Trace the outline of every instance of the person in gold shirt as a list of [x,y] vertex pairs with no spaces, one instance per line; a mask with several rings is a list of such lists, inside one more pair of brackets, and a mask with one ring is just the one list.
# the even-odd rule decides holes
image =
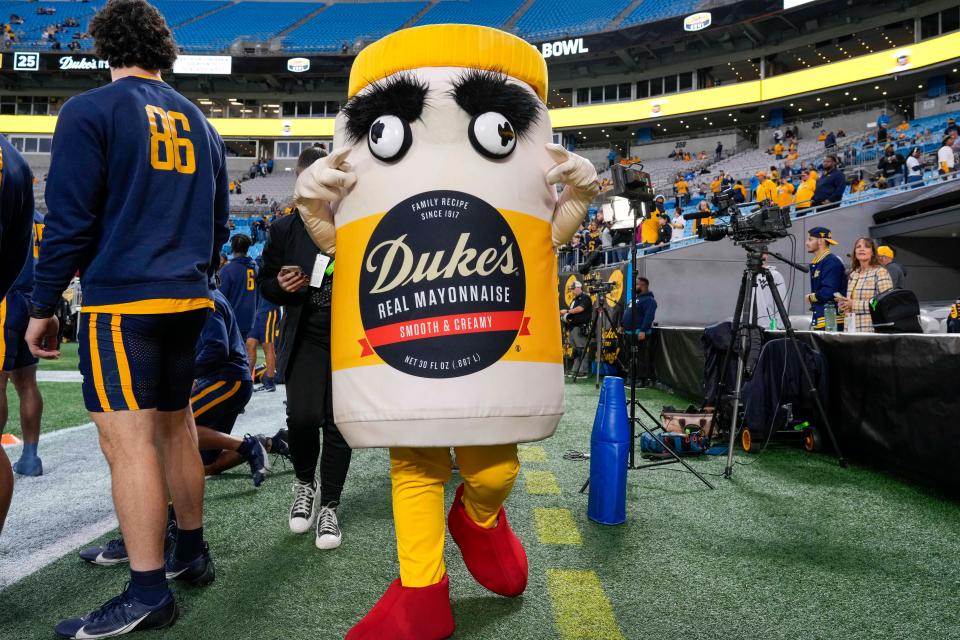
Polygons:
[[756,190],[755,199],[758,202],[765,200],[776,200],[777,194],[777,186],[775,182],[766,176],[768,175],[763,171],[758,171],[756,175],[760,182]]
[[[700,225],[709,225],[715,223],[715,218],[712,216],[693,220],[693,231],[695,235],[699,233]],[[702,200],[699,204],[697,210],[698,214],[710,213],[711,209],[709,204],[706,200]]]
[[644,246],[657,244],[659,231],[659,222],[658,218],[661,216],[666,216],[664,205],[664,197],[661,195],[655,199],[654,207],[650,215],[642,220],[640,230],[639,244]]
[[719,176],[715,176],[710,184],[710,189],[713,194],[717,194],[721,192],[722,188],[722,182]]
[[[811,207],[812,198],[816,189],[816,179],[813,174],[816,172],[804,170],[801,175],[801,182],[799,187],[796,191],[795,201],[797,211]],[[806,215],[803,213],[798,213],[798,216]]]
[[785,177],[781,177],[780,182],[777,188],[777,193],[776,202],[781,208],[790,207],[793,202],[793,198],[795,189],[792,183]]
[[776,159],[781,160],[783,157],[784,148],[783,143],[777,142],[773,149]]
[[858,173],[851,184],[851,193],[857,193],[862,192],[866,190],[867,186],[866,182],[864,181],[862,173]]
[[674,185],[674,189],[676,194],[676,205],[678,208],[686,205],[689,201],[689,186],[688,184],[682,175],[678,175],[677,179]]

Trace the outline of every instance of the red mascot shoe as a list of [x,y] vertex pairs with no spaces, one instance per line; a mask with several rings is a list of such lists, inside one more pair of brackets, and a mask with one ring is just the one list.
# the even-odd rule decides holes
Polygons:
[[371,611],[347,633],[346,640],[443,640],[453,635],[455,628],[449,594],[449,577],[445,575],[439,584],[418,588],[403,587],[399,579],[395,580]]
[[528,563],[523,545],[510,527],[503,508],[499,512],[497,525],[491,529],[486,529],[474,523],[468,515],[461,499],[465,487],[462,483],[458,488],[448,519],[450,533],[461,551],[466,566],[477,582],[492,592],[508,597],[520,596],[526,588],[528,577]]

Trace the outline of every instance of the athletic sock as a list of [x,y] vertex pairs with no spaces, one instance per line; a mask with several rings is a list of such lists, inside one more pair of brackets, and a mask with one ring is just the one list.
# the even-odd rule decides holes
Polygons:
[[130,571],[130,581],[128,592],[130,596],[143,603],[152,606],[158,605],[169,592],[164,568],[147,571]]
[[22,459],[27,459],[37,457],[38,443],[30,443],[24,442],[23,445],[21,456]]
[[187,530],[178,528],[177,533],[177,539],[175,551],[177,561],[188,563],[199,557],[203,550],[203,527],[195,529]]

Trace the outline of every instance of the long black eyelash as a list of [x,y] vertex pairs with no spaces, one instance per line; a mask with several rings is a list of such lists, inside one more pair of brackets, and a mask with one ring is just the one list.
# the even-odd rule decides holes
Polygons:
[[347,134],[351,143],[355,143],[364,137],[375,120],[382,115],[394,115],[409,123],[420,118],[425,104],[429,85],[411,74],[400,74],[385,80],[372,83],[370,90],[351,99],[342,109],[347,120],[346,125]]
[[539,117],[542,109],[541,103],[533,94],[517,85],[508,83],[507,76],[501,72],[494,70],[469,70],[456,79],[451,93],[459,106],[472,117],[488,111],[495,111],[506,117],[511,123],[518,138],[524,138]]

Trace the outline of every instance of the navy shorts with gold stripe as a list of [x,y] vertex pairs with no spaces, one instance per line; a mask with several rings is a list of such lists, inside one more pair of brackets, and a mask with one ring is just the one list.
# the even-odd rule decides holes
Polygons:
[[0,303],[0,371],[8,372],[34,365],[38,363],[38,359],[32,355],[24,339],[29,321],[29,303],[26,295],[18,291],[10,291],[6,297]]
[[280,317],[280,309],[276,309],[263,313],[258,313],[256,317],[252,334],[249,336],[261,344],[274,344],[279,335]]
[[[249,380],[207,379],[197,380],[190,400],[197,425],[210,428],[226,434],[230,434],[238,417],[244,410],[252,395],[253,383]],[[205,465],[213,462],[219,454],[220,450],[201,450],[201,456]]]
[[81,314],[78,333],[80,369],[84,379],[82,389],[87,410],[94,413],[127,410],[156,409],[160,411],[179,411],[189,406],[193,377],[196,343],[209,313],[208,308],[176,313],[140,314],[85,312]]

